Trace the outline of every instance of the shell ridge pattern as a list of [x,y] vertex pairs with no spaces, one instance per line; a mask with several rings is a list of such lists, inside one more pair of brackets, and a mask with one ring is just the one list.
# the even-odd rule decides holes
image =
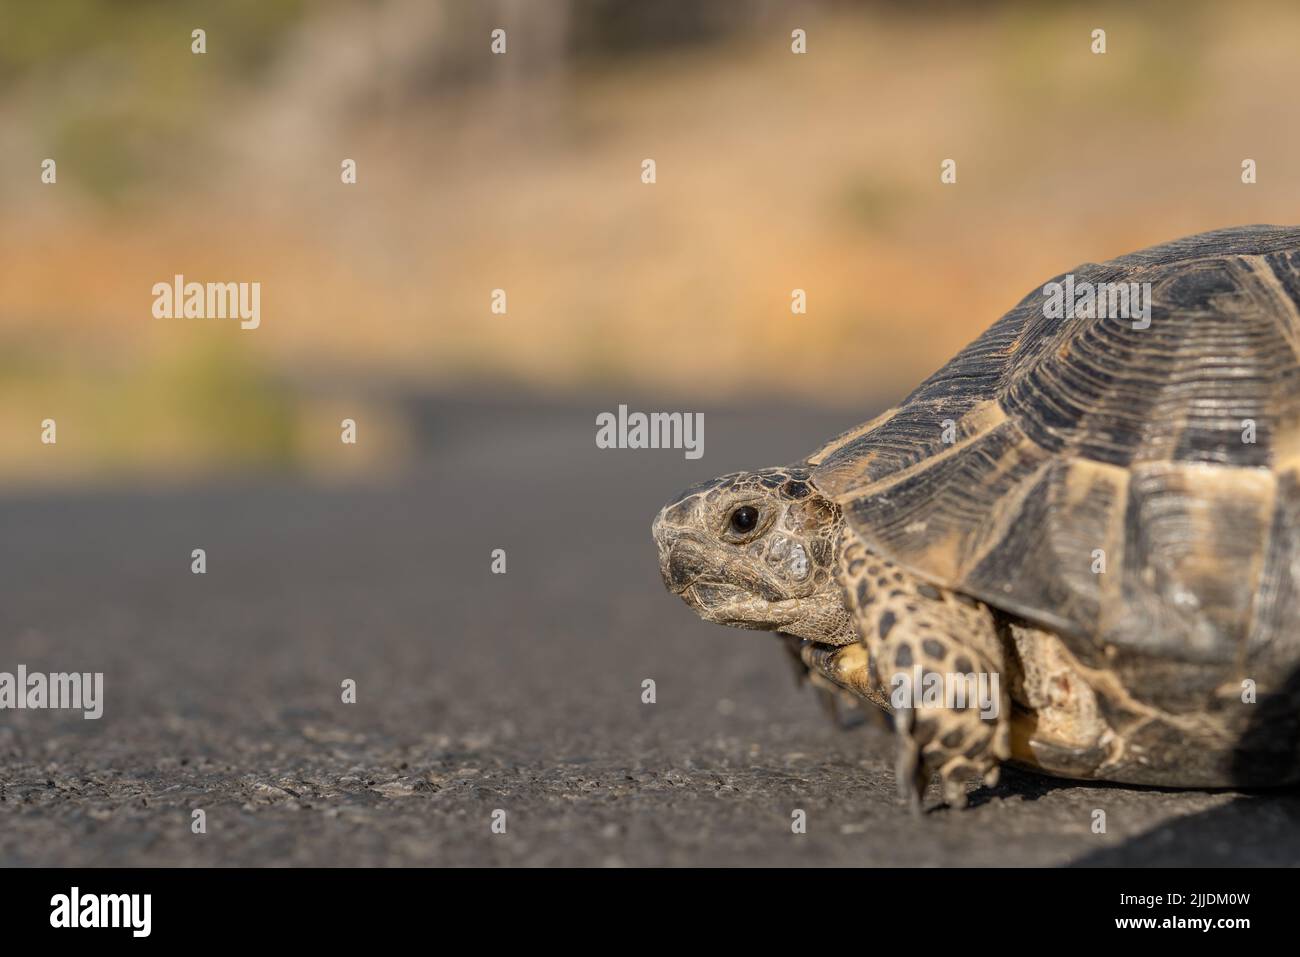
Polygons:
[[1083,659],[1094,658],[1102,646],[1190,661],[1225,661],[1260,655],[1300,658],[1300,490],[1300,228],[1246,227],[1187,238],[1072,271],[1076,282],[1150,283],[1150,325],[1135,329],[1135,317],[1048,319],[1040,285],[887,414],[840,437],[810,457],[816,485],[838,503],[864,543],[914,573],[1063,632]]

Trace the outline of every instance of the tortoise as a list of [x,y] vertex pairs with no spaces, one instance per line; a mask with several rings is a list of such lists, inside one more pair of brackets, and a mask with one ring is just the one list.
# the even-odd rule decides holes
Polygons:
[[897,405],[790,465],[729,474],[689,488],[662,509],[652,526],[665,585],[709,622],[779,632],[818,685],[888,713],[897,738],[896,776],[901,796],[916,808],[936,771],[945,803],[963,807],[972,784],[995,785],[1002,762],[1058,777],[1177,787],[1265,786],[1300,780],[1300,228],[1258,225],[1207,232],[1072,270],[1033,291]]

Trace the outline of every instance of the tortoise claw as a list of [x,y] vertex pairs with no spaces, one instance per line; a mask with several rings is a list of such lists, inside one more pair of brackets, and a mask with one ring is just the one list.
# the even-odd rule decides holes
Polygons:
[[895,766],[895,776],[899,797],[909,807],[913,814],[919,816],[922,810],[922,798],[927,785],[929,776],[926,772],[921,759],[920,748],[911,736],[912,713],[910,709],[901,709],[894,714],[895,729],[898,733],[898,749]]

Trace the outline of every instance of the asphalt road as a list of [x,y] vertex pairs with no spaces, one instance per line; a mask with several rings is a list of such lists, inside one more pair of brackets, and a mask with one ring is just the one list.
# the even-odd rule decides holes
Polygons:
[[[702,476],[793,459],[868,413],[706,411],[705,458],[688,462],[680,452],[596,450],[594,414],[618,406],[616,395],[560,407],[527,402],[426,400],[419,408],[426,453],[400,478],[339,486],[284,476],[185,487],[29,495],[0,501],[0,670],[104,672],[105,715],[95,722],[61,711],[0,711],[0,863],[8,865],[592,865],[1295,864],[1300,862],[1300,794],[1167,791],[1071,785],[1012,772],[964,811],[937,809],[916,820],[894,801],[890,742],[883,731],[834,728],[807,689],[798,689],[775,637],[705,625],[662,589],[648,527],[654,512],[675,491]],[[208,574],[190,574],[190,550],[207,549]],[[490,574],[491,549],[507,549],[507,574]],[[356,680],[357,703],[342,703],[340,683]],[[643,679],[656,681],[657,703],[641,703]],[[206,812],[206,834],[191,832],[194,809]],[[794,810],[806,812],[806,834],[791,833]],[[505,834],[491,831],[495,810],[505,811]],[[1093,833],[1094,811],[1105,811],[1106,833]]]

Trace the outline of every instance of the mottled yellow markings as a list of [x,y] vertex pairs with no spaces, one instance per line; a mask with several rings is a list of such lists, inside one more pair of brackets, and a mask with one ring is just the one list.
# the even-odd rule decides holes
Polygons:
[[[978,529],[973,531],[973,548],[969,545],[962,550],[966,553],[956,572],[959,581],[964,581],[967,573],[974,568],[1009,535],[1013,527],[1019,522],[1026,497],[1041,480],[1046,470],[1051,467],[1052,459],[1046,459],[1014,485],[1001,489],[1001,497]],[[1020,464],[1026,452],[1042,453],[1041,449],[1025,436],[1021,441],[999,462],[999,472],[985,480],[991,485],[1007,470],[1004,466]]]
[[[1080,581],[1089,581],[1095,586],[1098,620],[1094,626],[1096,633],[1105,634],[1119,627],[1124,614],[1122,569],[1124,558],[1125,532],[1130,474],[1127,468],[1088,459],[1071,459],[1064,483],[1056,490],[1063,495],[1063,506],[1066,511],[1078,509],[1093,495],[1109,493],[1111,502],[1100,541],[1083,544],[1092,546],[1086,555],[1060,556],[1062,560],[1077,562],[1075,575],[1066,577],[1075,591]],[[1094,574],[1092,570],[1092,549],[1102,549],[1106,572]]]
[[[1263,468],[1236,468],[1200,463],[1150,465],[1135,471],[1134,480],[1149,488],[1152,476],[1161,479],[1153,487],[1160,490],[1154,506],[1160,508],[1159,496],[1183,502],[1188,531],[1176,542],[1163,542],[1155,553],[1145,556],[1149,567],[1158,568],[1161,593],[1183,598],[1182,616],[1189,629],[1184,640],[1190,649],[1210,648],[1217,633],[1225,640],[1244,641],[1264,567],[1276,491],[1276,477]],[[1241,585],[1226,592],[1220,587],[1226,575]],[[1241,517],[1231,525],[1223,519],[1227,510]]]
[[[1008,421],[1006,413],[996,400],[988,400],[975,406],[958,420],[959,433],[965,436],[911,466],[889,474],[875,482],[860,486],[844,487],[828,490],[834,500],[842,505],[865,495],[876,494],[934,467],[959,454],[1000,425]],[[871,459],[868,455],[862,462],[853,463],[852,473],[859,476]],[[940,433],[942,426],[940,421],[935,421],[936,438]]]
[[1300,419],[1293,419],[1278,424],[1273,437],[1272,448],[1274,471],[1279,474],[1300,471]]
[[847,431],[833,439],[827,444],[807,457],[807,464],[814,466],[819,465],[832,454],[864,435],[884,424],[896,415],[899,410],[896,406],[884,412],[865,423]]
[[1270,299],[1273,309],[1264,309],[1266,313],[1278,316],[1280,320],[1281,331],[1291,349],[1293,360],[1300,361],[1300,311],[1264,256],[1241,256],[1240,260],[1251,267],[1246,278],[1255,280],[1264,290]]
[[1090,496],[1095,488],[1102,486],[1109,486],[1121,501],[1127,492],[1129,471],[1123,467],[1089,459],[1075,458],[1070,461],[1063,488],[1064,496],[1063,503],[1069,507],[1077,506]]

